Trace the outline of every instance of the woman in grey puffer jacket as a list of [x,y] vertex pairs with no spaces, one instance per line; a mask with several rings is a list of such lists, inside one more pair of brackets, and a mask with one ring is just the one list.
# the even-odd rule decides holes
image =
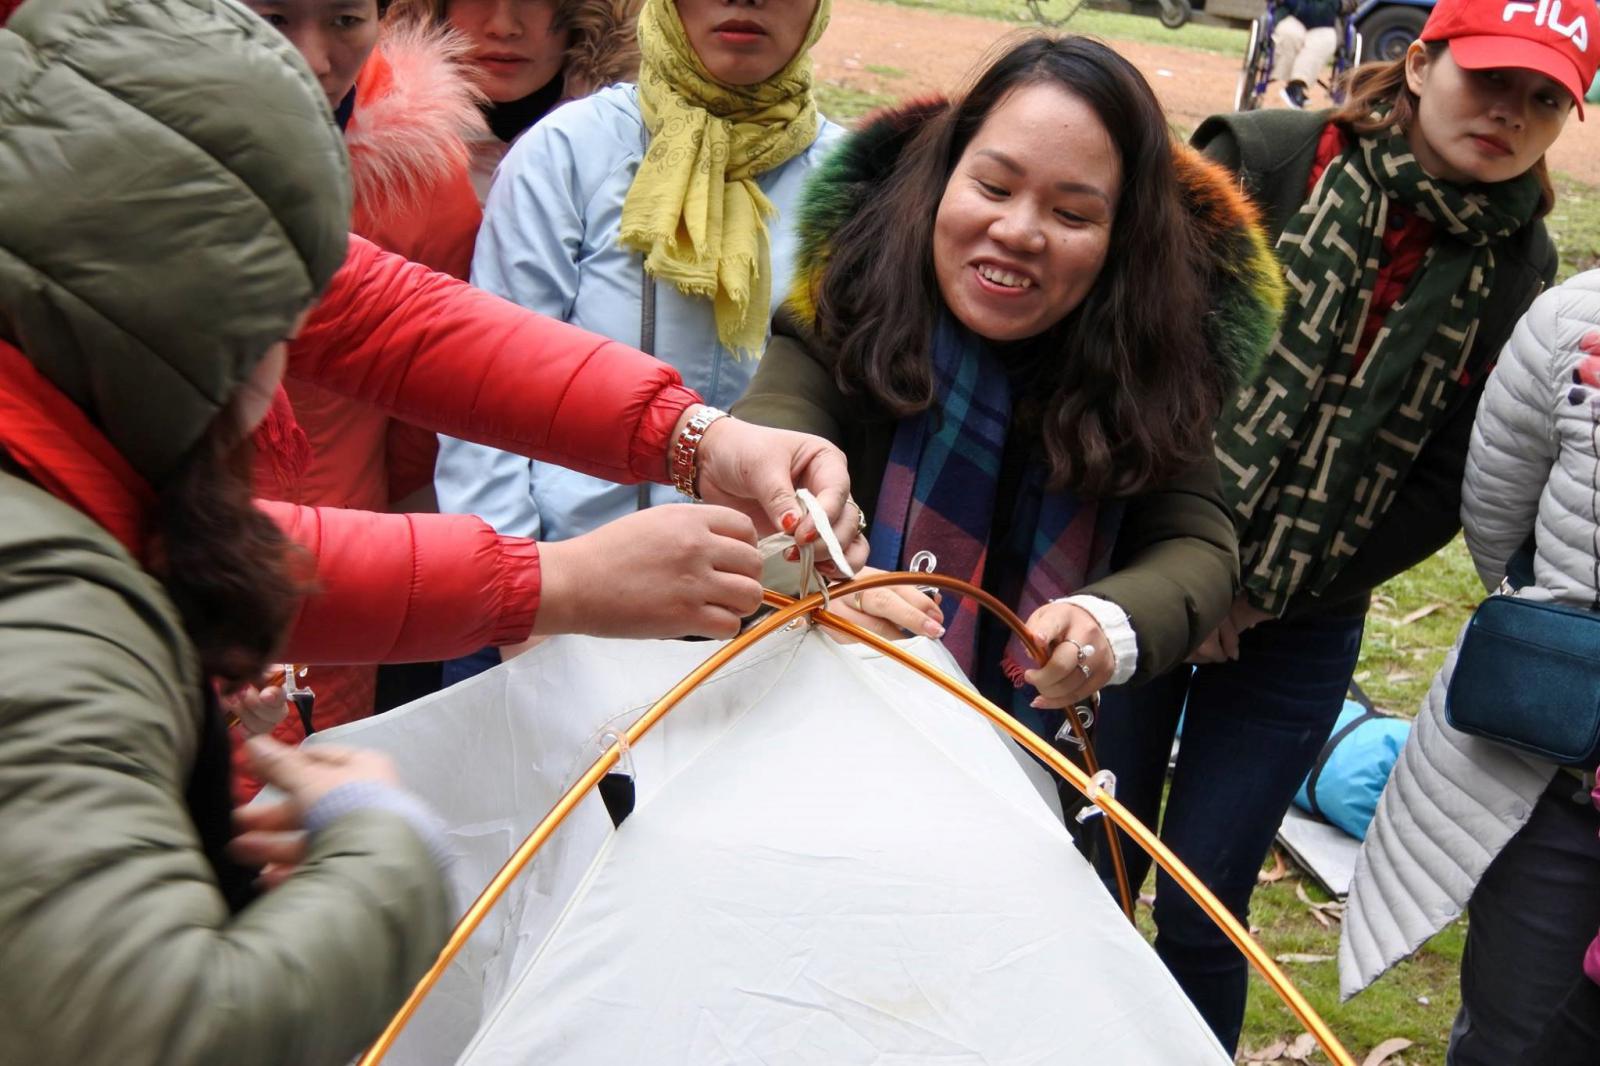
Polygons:
[[[1581,976],[1585,950],[1600,921],[1600,820],[1588,797],[1594,779],[1451,728],[1444,716],[1445,693],[1460,650],[1459,640],[1431,687],[1388,784],[1357,863],[1340,948],[1341,992],[1352,996],[1467,908],[1471,923],[1461,971],[1462,1007],[1452,1029],[1449,1066],[1522,1064],[1549,1017]],[[1591,271],[1542,295],[1519,323],[1489,380],[1476,417],[1463,487],[1462,518],[1468,547],[1486,589],[1498,588],[1513,554],[1535,533],[1534,582],[1518,594],[1600,610],[1600,271]]]

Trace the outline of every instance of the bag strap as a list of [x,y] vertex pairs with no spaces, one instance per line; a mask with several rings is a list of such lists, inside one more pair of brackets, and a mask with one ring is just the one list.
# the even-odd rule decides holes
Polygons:
[[1534,534],[1530,533],[1522,545],[1507,562],[1506,579],[1514,590],[1534,584],[1533,562],[1536,547]]
[[1322,772],[1337,746],[1357,728],[1366,721],[1387,717],[1374,708],[1364,693],[1351,681],[1352,693],[1363,708],[1362,713],[1332,734],[1319,753],[1306,782],[1307,796],[1312,813],[1326,821],[1330,821],[1321,809],[1317,799],[1316,790]]
[[[640,351],[653,357],[655,353],[656,315],[656,281],[648,272],[644,270],[641,306]],[[650,506],[650,482],[641,482],[637,487],[636,510],[644,510]]]

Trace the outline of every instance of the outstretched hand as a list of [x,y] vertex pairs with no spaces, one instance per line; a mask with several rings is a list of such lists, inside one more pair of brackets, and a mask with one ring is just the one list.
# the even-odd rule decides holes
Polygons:
[[680,504],[655,507],[630,514],[570,540],[541,543],[541,595],[533,629],[534,634],[577,633],[608,637],[661,638],[692,636],[727,638],[736,634],[743,619],[761,606],[761,558],[756,546],[755,526],[748,516],[727,507]]
[[[698,454],[698,491],[704,500],[741,511],[752,520],[761,536],[779,531],[791,532],[802,545],[816,539],[815,523],[796,498],[796,488],[808,488],[825,512],[848,561],[855,568],[864,563],[868,552],[859,509],[849,498],[850,483],[846,457],[836,446],[817,436],[754,425],[731,417],[716,420],[706,430]],[[696,408],[685,411],[684,422]]]

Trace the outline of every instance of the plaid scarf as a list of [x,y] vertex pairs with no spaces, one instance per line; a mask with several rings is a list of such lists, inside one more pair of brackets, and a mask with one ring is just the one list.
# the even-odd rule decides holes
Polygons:
[[[1387,510],[1415,458],[1463,387],[1481,308],[1492,295],[1496,262],[1493,245],[1530,222],[1539,201],[1539,186],[1531,173],[1504,183],[1463,188],[1429,177],[1412,155],[1404,134],[1394,131],[1359,137],[1329,165],[1276,244],[1292,294],[1266,360],[1219,420],[1216,444],[1226,494],[1239,531],[1245,591],[1253,604],[1280,615],[1296,591],[1318,592],[1329,584]],[[1438,227],[1439,234],[1363,358],[1358,348],[1371,304],[1391,201],[1402,203]]]
[[[931,352],[936,401],[923,413],[899,421],[870,531],[870,565],[887,570],[905,569],[918,551],[935,553],[939,571],[984,587],[998,482],[1012,413],[1009,378],[999,360],[975,336],[944,315],[936,328]],[[1047,491],[1043,464],[1029,460],[1017,492],[1008,539],[1012,557],[1028,559],[1025,573],[990,588],[1025,620],[1039,606],[1072,593],[1106,570],[1122,505],[1082,500],[1069,491]],[[999,624],[970,599],[948,595],[943,601],[946,646],[970,678],[994,665],[976,662],[981,627]],[[1005,644],[1004,669],[1014,691],[983,694],[1023,709],[1035,694],[1020,683],[1021,671],[1033,666],[1019,640],[1013,636]]]

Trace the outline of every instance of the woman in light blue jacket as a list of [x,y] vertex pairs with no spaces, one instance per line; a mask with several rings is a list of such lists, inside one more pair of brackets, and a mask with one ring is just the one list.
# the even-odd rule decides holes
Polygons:
[[[642,65],[639,85],[617,85],[558,109],[517,142],[502,163],[491,188],[473,262],[472,282],[517,303],[645,350],[674,365],[710,405],[726,408],[741,395],[765,346],[769,321],[785,295],[797,243],[787,214],[840,128],[816,115],[808,53],[826,25],[831,0],[647,0],[639,18]],[[671,489],[654,485],[645,492],[461,441],[444,439],[435,478],[441,510],[478,514],[502,533],[565,540],[644,506],[684,500]]]

